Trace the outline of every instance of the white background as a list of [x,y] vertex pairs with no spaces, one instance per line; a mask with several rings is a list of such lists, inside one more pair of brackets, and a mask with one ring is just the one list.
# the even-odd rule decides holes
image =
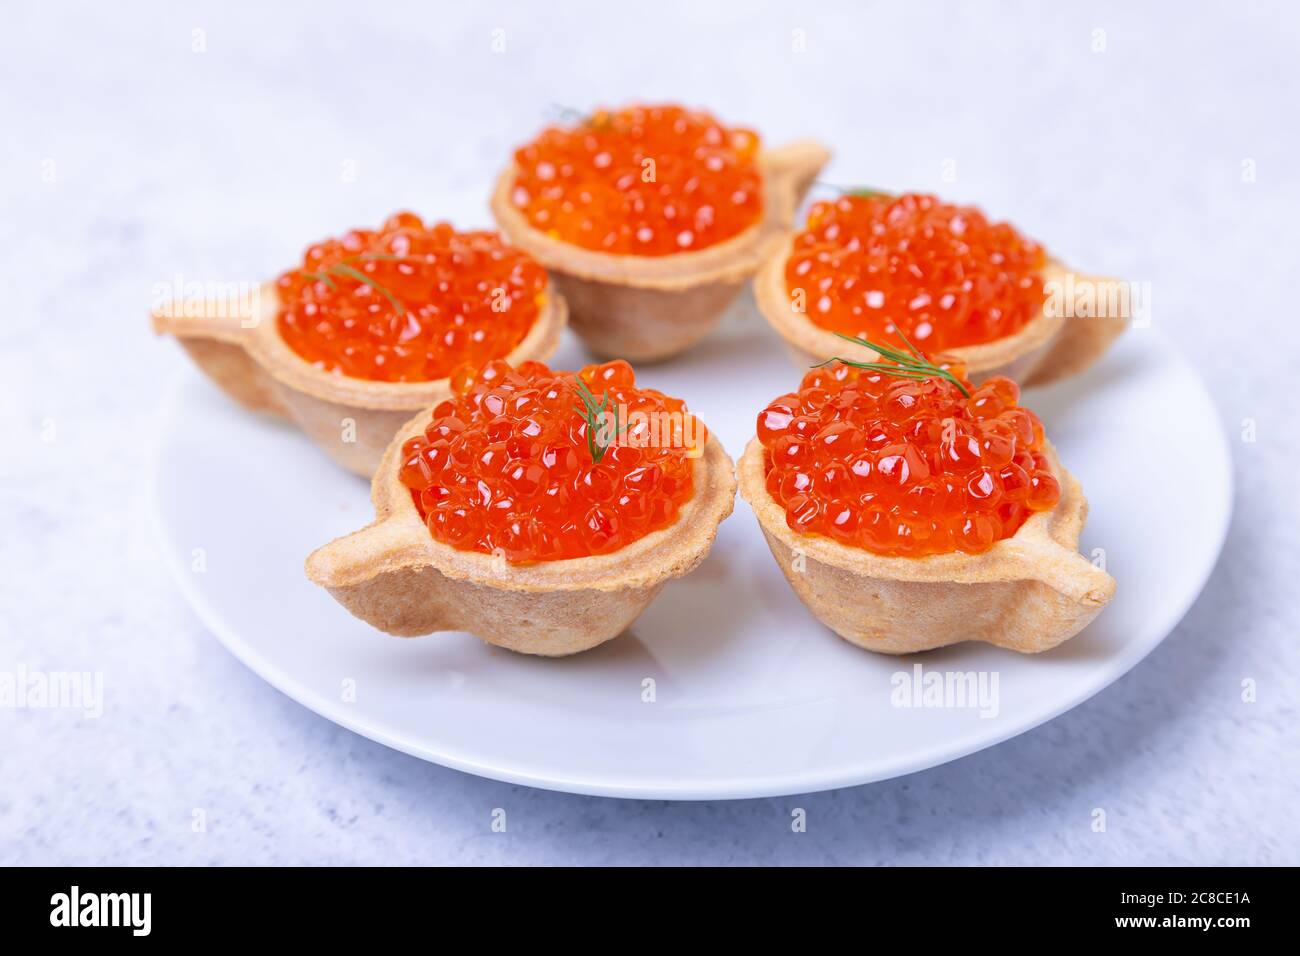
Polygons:
[[[311,4],[11,5],[0,38],[0,302],[0,669],[102,670],[106,713],[97,721],[67,711],[0,710],[0,863],[551,862],[634,863],[1300,863],[1297,739],[1297,562],[1295,311],[1300,14],[1287,4],[495,4]],[[1225,554],[1203,596],[1170,640],[1128,676],[1077,710],[1005,745],[909,778],[832,793],[724,804],[624,802],[533,791],[430,766],[345,732],[275,693],[207,635],[167,578],[147,518],[143,475],[159,400],[184,358],[146,330],[151,288],[175,275],[256,281],[294,263],[307,241],[381,219],[447,188],[481,188],[557,103],[581,107],[636,98],[684,100],[759,129],[769,142],[813,134],[836,148],[828,181],[935,190],[1012,220],[1077,267],[1152,283],[1154,321],[1202,363],[1235,455],[1238,507]],[[791,833],[792,808],[808,811],[807,833]],[[1178,482],[1194,475],[1133,475],[1133,481]],[[490,831],[496,807],[508,811],[508,832]],[[1091,831],[1093,808],[1107,811],[1106,833]],[[1256,681],[1258,702],[1241,701],[1242,680]],[[207,832],[191,832],[194,809],[206,811]]]

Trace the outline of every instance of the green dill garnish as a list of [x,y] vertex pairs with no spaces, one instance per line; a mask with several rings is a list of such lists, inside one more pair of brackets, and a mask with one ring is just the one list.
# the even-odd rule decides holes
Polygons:
[[856,368],[884,373],[896,377],[920,381],[932,378],[941,378],[953,384],[967,399],[971,394],[958,378],[948,370],[930,361],[917,350],[900,330],[894,330],[909,351],[905,353],[869,340],[834,332],[837,337],[873,350],[888,362],[865,362],[839,357],[833,357],[812,367],[822,367],[833,362],[838,362]]

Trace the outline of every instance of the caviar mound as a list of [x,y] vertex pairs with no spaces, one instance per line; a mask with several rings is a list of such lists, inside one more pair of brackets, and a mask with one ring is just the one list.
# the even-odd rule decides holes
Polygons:
[[788,526],[795,532],[817,534],[885,556],[914,557],[955,552],[979,554],[1016,532],[1031,514],[1055,507],[1062,491],[1046,456],[1043,427],[1032,411],[1019,406],[1019,387],[1009,379],[995,376],[975,389],[958,365],[948,368],[969,394],[943,378],[906,379],[837,362],[808,372],[798,391],[777,398],[759,414],[757,422],[767,493],[783,508]]
[[763,185],[757,134],[747,129],[726,127],[708,113],[675,105],[635,105],[616,110],[598,109],[575,126],[552,126],[515,152],[516,175],[509,199],[534,228],[560,240],[590,250],[623,255],[660,256],[693,251],[715,245],[758,223],[763,215]]
[[[515,564],[568,559],[610,553],[672,523],[693,492],[694,461],[703,451],[708,432],[681,401],[651,389],[636,388],[632,367],[621,360],[585,367],[580,373],[554,372],[541,362],[523,362],[516,368],[496,359],[477,371],[462,365],[451,377],[452,398],[435,407],[423,435],[406,440],[401,449],[399,479],[410,492],[420,515],[434,539],[458,549],[500,555]],[[583,391],[604,410],[593,415],[583,398]]]
[[812,205],[805,228],[794,237],[784,270],[787,291],[814,324],[834,332],[880,340],[901,329],[914,343],[934,352],[983,343],[1010,336],[1041,314],[1046,298],[1043,271],[1048,261],[1044,249],[1008,224],[991,222],[978,209],[945,203],[933,196],[917,194],[894,196],[876,194],[848,194]]
[[544,269],[525,253],[508,245],[493,231],[458,232],[447,222],[426,226],[419,216],[403,212],[390,217],[379,230],[355,230],[307,248],[301,267],[282,274],[275,285],[281,305],[277,324],[284,342],[298,355],[322,370],[360,379],[383,382],[425,382],[446,378],[454,367],[466,362],[478,364],[506,355],[522,341],[538,317],[548,281]]

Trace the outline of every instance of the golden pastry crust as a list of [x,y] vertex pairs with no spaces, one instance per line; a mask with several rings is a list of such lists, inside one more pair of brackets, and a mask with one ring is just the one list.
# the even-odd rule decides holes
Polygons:
[[376,517],[372,525],[318,548],[306,561],[307,578],[324,587],[352,614],[386,633],[409,637],[450,630],[467,631],[492,644],[530,655],[562,656],[590,649],[624,632],[669,579],[687,574],[707,556],[720,523],[732,512],[736,485],[732,461],[712,434],[694,468],[694,493],[673,525],[652,533],[611,554],[515,566],[500,557],[457,549],[433,539],[420,517],[410,493],[398,478],[401,443],[423,432],[430,416],[426,410],[407,423],[393,439],[371,484]]
[[[1043,385],[1082,371],[1099,359],[1128,325],[1129,317],[1067,317],[1045,307],[1043,312],[1010,336],[988,342],[945,350],[943,354],[964,362],[973,381],[978,382],[995,375],[1004,375],[1026,386]],[[791,348],[795,362],[803,369],[835,355],[859,361],[878,361],[878,354],[869,348],[848,342],[809,320],[806,314],[796,311],[786,286],[785,267],[792,248],[793,235],[774,243],[754,279],[755,296],[761,313]],[[1043,271],[1043,281],[1064,283],[1070,271],[1058,261],[1050,260]],[[1099,288],[1117,280],[1073,275],[1074,289],[1090,282]]]
[[[181,308],[158,309],[151,315],[155,333],[174,335],[204,372],[243,407],[284,417],[294,422],[340,465],[365,477],[373,475],[394,433],[417,411],[451,397],[448,378],[416,383],[377,382],[334,374],[317,368],[290,349],[279,333],[279,302],[274,283],[261,285],[253,314],[241,314],[235,302],[220,303],[200,316],[187,316]],[[548,286],[540,313],[521,343],[504,358],[512,364],[549,358],[557,346],[568,315],[565,299]]]
[[1036,653],[1055,647],[1083,629],[1115,595],[1116,581],[1077,553],[1078,538],[1087,516],[1087,503],[1078,482],[1060,464],[1054,449],[1047,443],[1043,450],[1061,486],[1061,499],[1053,509],[1032,515],[1012,537],[997,541],[989,551],[974,556],[958,552],[915,558],[882,556],[820,536],[798,534],[789,528],[784,509],[771,498],[764,483],[762,444],[755,438],[750,443],[738,466],[740,492],[755,513],[770,548],[790,584],[816,617],[850,643],[880,653],[901,654],[928,650],[965,641],[979,641],[1025,653]]
[[518,169],[512,164],[499,175],[490,204],[500,229],[510,241],[547,267],[553,281],[570,306],[572,327],[591,351],[600,356],[625,358],[634,362],[656,361],[682,352],[709,333],[759,265],[772,238],[791,228],[799,201],[831,155],[816,142],[802,141],[759,154],[764,171],[765,213],[761,221],[728,240],[700,250],[661,256],[619,255],[588,250],[563,241],[533,227],[509,198]]

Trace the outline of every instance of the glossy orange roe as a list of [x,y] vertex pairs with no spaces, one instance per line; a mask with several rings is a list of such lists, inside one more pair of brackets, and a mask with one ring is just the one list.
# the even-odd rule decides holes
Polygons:
[[899,329],[916,344],[932,352],[985,342],[1013,334],[1041,312],[1046,296],[1042,272],[1046,259],[1044,250],[1007,223],[991,223],[978,209],[944,203],[932,196],[913,194],[899,196],[846,194],[835,200],[813,204],[804,230],[795,237],[785,272],[787,289],[793,298],[801,288],[802,306],[811,322],[828,330],[877,341],[896,341],[893,331]]
[[418,216],[405,211],[390,217],[379,231],[357,229],[307,248],[301,268],[284,273],[276,284],[281,303],[279,326],[284,341],[299,355],[319,368],[357,378],[387,382],[420,382],[444,378],[463,361],[477,364],[506,355],[520,343],[538,316],[547,280],[543,267],[492,232],[458,232],[446,223],[426,226]]
[[[1018,406],[1019,387],[1009,379],[995,376],[976,389],[963,379],[971,397],[967,398],[946,379],[907,380],[836,363],[807,373],[798,392],[779,397],[758,415],[757,434],[765,449],[766,490],[785,509],[788,524],[794,531],[824,535],[842,543],[884,555],[913,557],[957,551],[977,554],[1015,533],[1032,512],[1053,508],[1061,490],[1044,455],[1044,432],[1035,413]],[[960,379],[960,367],[950,368]]]
[[452,375],[453,398],[436,406],[424,434],[404,443],[400,473],[433,537],[457,549],[500,554],[515,564],[611,553],[675,521],[680,508],[692,497],[694,459],[702,452],[708,431],[687,412],[683,402],[651,389],[636,388],[632,367],[622,360],[585,367],[579,374],[598,402],[608,393],[611,409],[620,409],[618,427],[606,427],[603,454],[594,462],[587,436],[589,419],[582,411],[575,373],[552,371],[540,362],[523,362],[516,369],[497,359],[476,372],[466,365]]
[[728,239],[759,221],[763,206],[761,171],[757,162],[759,138],[752,130],[724,127],[708,113],[671,105],[629,107],[615,111],[600,109],[574,127],[550,127],[514,154],[518,170],[511,198],[533,227],[582,248],[610,253],[655,256],[698,250]]

